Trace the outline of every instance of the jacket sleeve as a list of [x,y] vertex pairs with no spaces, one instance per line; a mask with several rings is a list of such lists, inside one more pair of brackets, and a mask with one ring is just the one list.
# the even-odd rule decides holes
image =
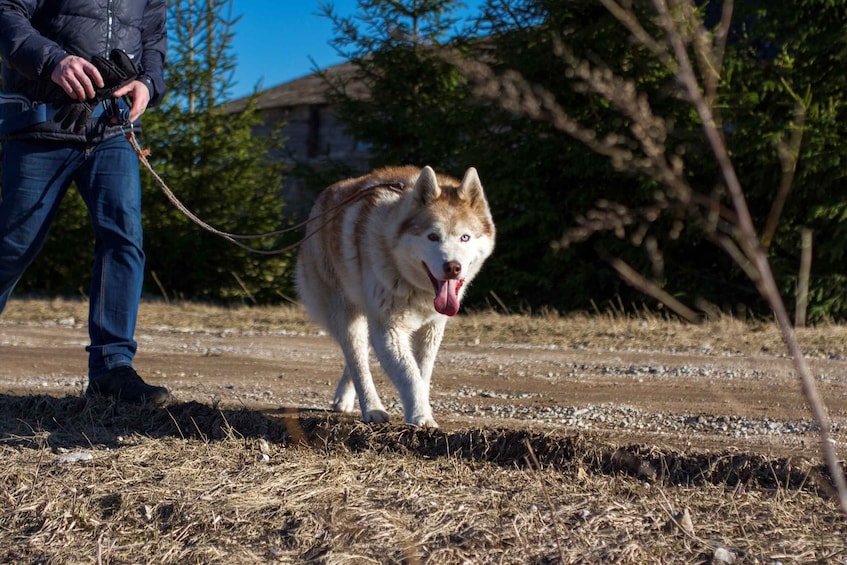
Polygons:
[[48,79],[57,63],[68,55],[62,47],[41,35],[31,24],[31,19],[36,10],[37,0],[0,0],[0,58],[19,73],[29,79]]
[[143,49],[141,61],[143,73],[152,80],[154,91],[149,105],[154,106],[160,103],[165,93],[166,89],[164,78],[164,64],[167,53],[167,31],[166,24],[167,10],[165,0],[148,0],[143,20],[142,37]]

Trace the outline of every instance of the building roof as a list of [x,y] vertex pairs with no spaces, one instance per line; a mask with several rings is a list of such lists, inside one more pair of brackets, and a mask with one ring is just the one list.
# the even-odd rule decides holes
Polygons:
[[[346,85],[347,93],[354,96],[364,96],[367,91],[364,85],[359,81],[355,80],[356,66],[350,62],[345,62],[270,88],[258,93],[256,98],[259,110],[265,110],[290,107],[300,105],[322,104],[327,102],[327,93],[333,85]],[[225,103],[224,107],[227,112],[236,112],[244,109],[251,95]]]

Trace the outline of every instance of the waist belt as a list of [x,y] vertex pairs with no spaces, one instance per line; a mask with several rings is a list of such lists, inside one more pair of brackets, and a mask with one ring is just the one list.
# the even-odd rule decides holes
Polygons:
[[23,95],[0,92],[0,135],[6,135],[33,125],[47,121],[48,108],[47,104],[39,103],[33,103]]
[[[0,91],[0,136],[5,136],[25,128],[48,121],[53,119],[61,107],[51,104],[31,101],[23,95],[12,93],[7,93]],[[91,118],[95,119],[104,113],[104,104],[99,104],[93,111]]]

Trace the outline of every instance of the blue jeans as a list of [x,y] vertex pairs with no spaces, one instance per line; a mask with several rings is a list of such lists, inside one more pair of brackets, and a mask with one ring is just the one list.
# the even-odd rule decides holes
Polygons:
[[138,158],[125,137],[117,136],[92,147],[51,142],[4,140],[2,147],[2,184],[0,188],[0,312],[2,312],[15,285],[41,249],[62,199],[73,181],[87,208],[95,233],[94,255],[89,308],[89,378],[113,368],[131,364],[137,348],[134,335],[142,287],[145,257],[142,248],[141,195]]

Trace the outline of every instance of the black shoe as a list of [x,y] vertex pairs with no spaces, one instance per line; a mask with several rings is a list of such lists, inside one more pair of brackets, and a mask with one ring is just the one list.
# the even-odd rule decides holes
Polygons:
[[170,394],[165,387],[150,385],[144,382],[131,366],[121,366],[110,370],[94,378],[89,378],[89,384],[86,391],[87,396],[95,396],[112,397],[119,401],[134,404],[151,404],[157,406],[162,406],[170,400]]

